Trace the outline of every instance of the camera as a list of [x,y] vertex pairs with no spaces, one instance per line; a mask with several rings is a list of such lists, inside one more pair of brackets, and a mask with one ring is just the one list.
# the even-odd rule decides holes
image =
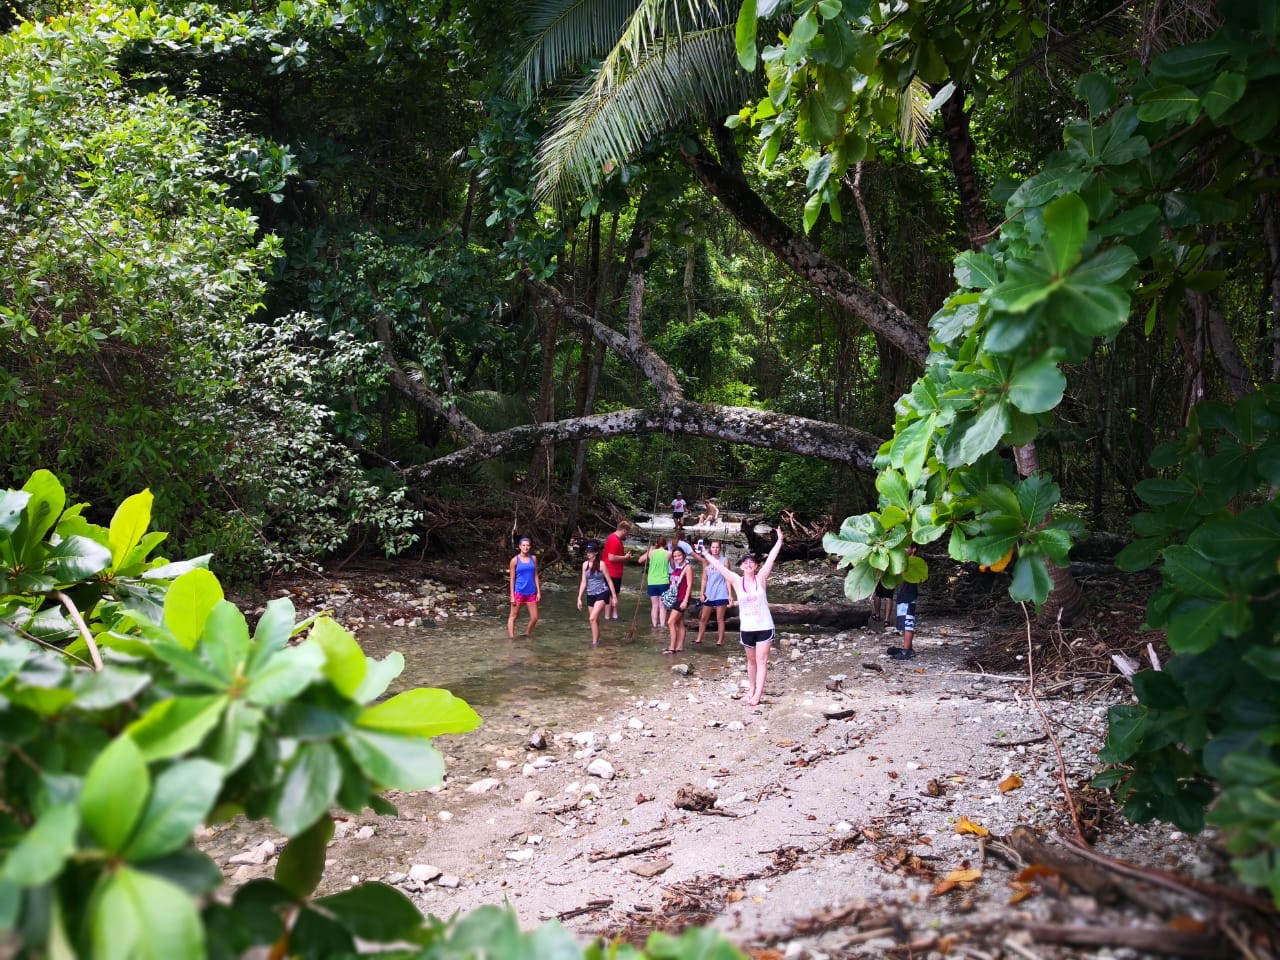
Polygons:
[[705,549],[704,540],[700,539],[696,543],[694,547],[695,552],[699,554],[703,553]]

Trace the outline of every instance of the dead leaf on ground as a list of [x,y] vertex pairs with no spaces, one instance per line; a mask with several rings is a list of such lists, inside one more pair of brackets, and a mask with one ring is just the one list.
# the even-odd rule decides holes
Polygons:
[[1015,880],[1010,882],[1010,887],[1014,890],[1007,902],[1010,906],[1015,905],[1035,895],[1038,891],[1038,887],[1033,883],[1023,883]]
[[735,889],[728,892],[725,899],[730,903],[737,903],[744,899],[746,895],[744,891]]
[[961,816],[956,824],[955,831],[957,835],[972,835],[980,837],[984,837],[989,836],[989,830],[982,826],[970,820],[965,816]]
[[944,795],[946,788],[935,779],[930,779],[926,785],[926,793],[932,797],[940,797]]
[[1026,867],[1017,875],[1015,879],[1020,882],[1032,882],[1044,878],[1055,878],[1059,876],[1059,871],[1052,867],[1041,864],[1034,864]]
[[1187,915],[1178,915],[1171,919],[1168,924],[1170,928],[1181,933],[1196,934],[1208,931],[1208,925],[1203,921]]
[[1008,777],[999,783],[998,788],[1002,793],[1007,793],[1023,786],[1023,781],[1016,773]]
[[932,896],[940,896],[956,889],[966,890],[972,888],[982,876],[982,872],[967,866],[954,870],[935,886],[932,891]]

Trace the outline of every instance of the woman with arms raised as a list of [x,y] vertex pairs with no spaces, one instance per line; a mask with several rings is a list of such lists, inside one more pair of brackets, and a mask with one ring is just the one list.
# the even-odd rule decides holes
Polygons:
[[733,588],[738,599],[740,640],[747,656],[748,676],[747,703],[753,706],[758,705],[763,694],[770,648],[774,638],[774,627],[766,592],[766,583],[782,547],[783,538],[780,530],[775,530],[776,541],[762,564],[750,552],[741,559],[742,575],[733,572],[716,557],[707,552],[696,554],[699,558],[719,571]]

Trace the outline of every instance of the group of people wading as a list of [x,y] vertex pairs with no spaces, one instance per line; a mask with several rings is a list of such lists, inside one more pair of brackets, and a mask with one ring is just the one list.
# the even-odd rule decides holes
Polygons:
[[[738,605],[740,640],[748,662],[748,687],[743,696],[751,706],[758,705],[763,694],[769,653],[775,635],[765,587],[783,543],[781,532],[765,558],[747,552],[740,560],[740,573],[726,565],[720,540],[690,544],[685,540],[681,515],[670,538],[661,535],[635,560],[645,568],[645,588],[650,600],[651,625],[655,629],[667,628],[668,640],[664,654],[674,655],[683,652],[687,629],[686,616],[691,605],[695,605],[693,560],[702,563],[696,603],[701,608],[696,644],[701,644],[714,612],[718,647],[724,643],[727,608]],[[602,547],[593,541],[585,544],[577,601],[578,610],[587,610],[593,647],[600,644],[600,620],[619,620],[618,598],[626,561],[632,557],[624,542],[632,524],[623,519]],[[521,537],[509,567],[511,605],[507,627],[508,636],[514,639],[517,614],[522,606],[529,610],[525,636],[529,636],[537,622],[541,590],[537,564],[529,537]]]

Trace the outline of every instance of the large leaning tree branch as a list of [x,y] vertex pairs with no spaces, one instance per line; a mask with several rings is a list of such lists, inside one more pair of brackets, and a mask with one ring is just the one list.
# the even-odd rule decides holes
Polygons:
[[401,474],[410,482],[424,482],[493,458],[534,447],[543,442],[573,441],[645,433],[667,432],[688,436],[697,436],[760,447],[846,464],[869,470],[882,440],[853,427],[751,408],[680,402],[648,408],[636,408],[542,423],[530,424],[486,435],[465,448],[429,462],[405,468]]
[[391,383],[403,394],[424,409],[445,419],[451,429],[464,438],[472,442],[479,441],[485,433],[454,405],[445,403],[426,383],[407,374],[396,360],[392,345],[392,334],[389,319],[383,314],[378,314],[375,320],[377,338],[382,345],[383,359],[387,366]]
[[696,152],[681,149],[681,158],[704,188],[719,201],[731,215],[781,261],[873,331],[894,345],[922,368],[929,353],[926,331],[899,307],[861,283],[847,270],[827,257],[818,247],[776,215],[738,172],[713,158],[704,147]]
[[530,289],[546,299],[568,322],[579,329],[589,331],[594,338],[639,369],[655,387],[665,404],[677,403],[683,399],[683,390],[670,366],[640,338],[630,338],[611,328],[586,312],[572,305],[561,292],[551,285],[526,275],[525,282]]

